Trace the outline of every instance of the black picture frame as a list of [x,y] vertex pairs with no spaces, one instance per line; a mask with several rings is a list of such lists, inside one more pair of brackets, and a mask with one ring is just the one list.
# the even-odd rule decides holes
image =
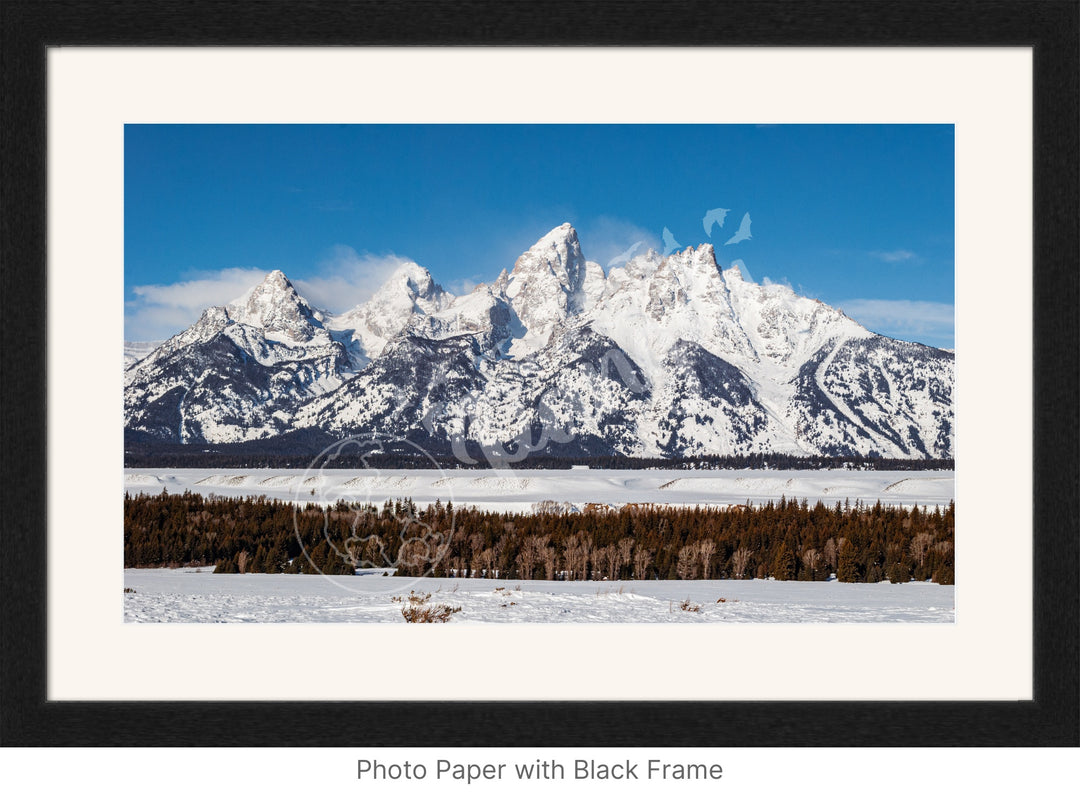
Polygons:
[[[0,7],[3,136],[0,154],[2,361],[0,436],[3,498],[0,549],[0,743],[10,746],[404,746],[417,742],[481,746],[948,746],[1075,746],[1080,744],[1080,594],[1080,477],[1078,473],[1080,401],[1080,249],[1078,200],[1080,3],[1066,2],[791,2],[566,2],[531,3],[303,2],[299,0],[40,2],[10,0]],[[1034,55],[1034,431],[1034,699],[1015,702],[212,702],[52,702],[47,700],[46,522],[46,265],[46,49],[50,46],[115,46],[416,45],[549,46],[1032,46]]]

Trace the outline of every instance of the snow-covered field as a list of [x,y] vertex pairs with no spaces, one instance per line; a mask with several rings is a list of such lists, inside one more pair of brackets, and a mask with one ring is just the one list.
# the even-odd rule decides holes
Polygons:
[[404,470],[287,470],[133,469],[125,471],[125,489],[133,493],[192,492],[225,496],[261,495],[284,500],[331,502],[342,500],[380,504],[387,499],[409,497],[422,506],[437,500],[498,511],[529,511],[536,502],[549,500],[567,502],[578,508],[590,503],[608,504],[645,503],[675,505],[764,503],[782,496],[830,504],[847,500],[894,505],[944,505],[954,499],[954,471],[744,470],[689,471],[685,470]]
[[413,579],[380,576],[326,577],[316,575],[219,574],[191,569],[125,569],[124,584],[135,591],[123,594],[126,622],[406,623],[401,611],[411,593],[427,598],[424,603],[462,609],[451,616],[448,623],[741,623],[952,623],[954,619],[954,587],[927,583],[889,584],[850,584],[835,582],[780,582],[768,580],[569,582],[429,578]]

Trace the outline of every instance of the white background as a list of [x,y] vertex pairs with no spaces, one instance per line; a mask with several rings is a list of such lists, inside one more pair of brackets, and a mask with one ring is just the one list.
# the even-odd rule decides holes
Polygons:
[[[1030,638],[1031,56],[1026,49],[556,50],[243,50],[63,48],[49,53],[50,499],[49,526],[50,692],[51,698],[293,698],[313,692],[276,679],[320,670],[325,680],[314,696],[351,699],[372,662],[398,674],[404,688],[429,687],[433,697],[518,698],[525,687],[532,698],[640,698],[642,676],[687,676],[685,683],[650,683],[650,690],[693,698],[1014,699],[1030,697]],[[280,627],[151,626],[122,624],[120,495],[122,475],[123,124],[130,122],[301,122],[922,122],[956,124],[957,436],[957,625],[936,627],[782,626],[723,628],[692,640],[684,627],[536,627],[498,630],[498,653],[516,657],[492,672],[491,628],[378,628],[376,650],[365,627],[290,627],[285,650]],[[933,781],[933,795],[981,788],[1034,790],[1022,767],[987,752],[886,753],[776,750],[720,750],[729,775],[707,795],[747,798],[788,793],[896,798],[920,792],[903,777]],[[168,751],[132,755],[119,751],[69,754],[89,774],[123,766],[125,788],[155,783],[154,798],[232,787],[253,779],[264,799],[370,794],[354,780],[358,750],[201,752],[179,785],[155,785],[178,765]],[[72,792],[97,784],[46,770],[54,757],[42,759],[36,775]],[[630,799],[657,796],[662,787],[649,784],[599,787]],[[1010,364],[1014,393],[992,393],[1001,363]],[[993,570],[1003,550],[1015,558],[1007,584]],[[459,796],[451,787],[429,784],[408,794]],[[88,358],[60,360],[74,335]],[[1032,759],[1050,777],[1053,761],[1044,751]],[[529,792],[502,786],[496,793],[536,799]],[[664,787],[665,792],[696,799],[696,791]],[[473,785],[460,798],[489,798]],[[85,420],[114,421],[116,426],[84,427]],[[1002,486],[1000,465],[1016,466]],[[993,420],[1010,420],[1008,429],[989,429]],[[399,797],[391,787],[372,798]],[[628,648],[648,636],[649,649]]]
[[[162,802],[255,799],[267,802],[347,800],[415,802],[426,799],[510,802],[614,799],[620,802],[705,800],[731,802],[754,800],[871,800],[875,802],[911,802],[915,800],[979,800],[984,802],[1066,799],[1075,787],[1076,750],[990,749],[592,749],[339,749],[227,749],[1,750],[0,761],[12,799],[29,800],[129,799]],[[559,761],[571,767],[574,759],[720,763],[724,770],[721,781],[682,783],[640,780],[636,782],[520,782],[512,779],[468,785],[431,779],[421,782],[357,781],[357,759],[427,763],[432,774],[437,758],[464,763],[534,762],[537,758]]]

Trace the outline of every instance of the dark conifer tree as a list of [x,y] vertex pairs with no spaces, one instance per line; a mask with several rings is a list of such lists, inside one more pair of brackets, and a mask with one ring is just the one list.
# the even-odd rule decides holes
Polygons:
[[837,574],[837,580],[843,582],[861,582],[862,574],[859,558],[859,551],[851,539],[847,538],[840,547]]
[[777,552],[772,565],[772,575],[775,579],[784,581],[795,579],[795,556],[790,547],[786,543],[781,545]]

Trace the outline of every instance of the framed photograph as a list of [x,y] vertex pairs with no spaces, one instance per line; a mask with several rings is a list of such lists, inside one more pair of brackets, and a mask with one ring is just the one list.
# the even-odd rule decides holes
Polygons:
[[3,743],[16,745],[405,746],[444,741],[473,746],[1078,745],[1078,473],[1077,7],[1071,3],[915,4],[655,4],[515,7],[252,2],[242,24],[213,4],[10,4],[4,10],[4,333]]

